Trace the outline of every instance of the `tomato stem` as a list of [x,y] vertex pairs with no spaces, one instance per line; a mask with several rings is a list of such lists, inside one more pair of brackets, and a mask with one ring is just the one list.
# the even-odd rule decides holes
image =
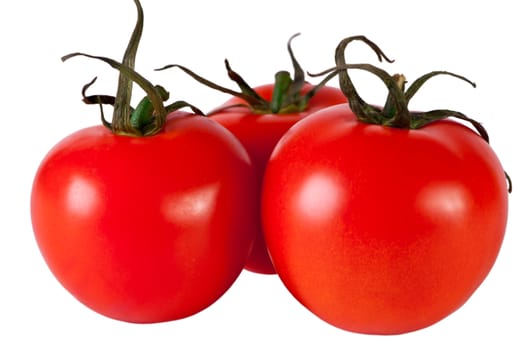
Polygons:
[[[204,115],[199,109],[184,101],[178,101],[165,107],[163,103],[169,99],[169,93],[162,86],[154,85],[144,77],[134,70],[136,56],[144,25],[144,12],[139,0],[134,0],[137,10],[137,21],[121,63],[109,58],[77,52],[63,56],[61,61],[66,61],[73,57],[81,56],[102,61],[119,71],[119,81],[116,96],[100,95],[86,95],[87,89],[93,85],[97,77],[84,86],[82,90],[83,100],[86,104],[98,104],[100,108],[101,118],[103,125],[112,130],[114,134],[133,136],[149,136],[157,134],[164,127],[168,113],[180,108],[189,107],[197,114]],[[138,84],[146,94],[135,109],[130,106],[132,94],[133,83]],[[105,103],[114,107],[112,122],[106,121],[102,107]]]
[[[340,42],[335,51],[335,58],[336,66],[316,75],[326,74],[330,76],[338,75],[341,89],[348,98],[350,108],[362,122],[382,125],[390,127],[409,129],[417,129],[436,121],[451,117],[470,123],[484,140],[489,143],[489,136],[482,124],[460,112],[447,109],[440,109],[423,112],[411,112],[408,108],[409,101],[416,93],[430,78],[440,75],[448,75],[469,83],[475,88],[476,84],[464,77],[447,71],[433,71],[420,77],[406,90],[406,78],[400,74],[391,75],[378,67],[368,64],[346,64],[344,53],[348,44],[356,40],[362,41],[369,45],[377,54],[381,62],[383,58],[391,62],[385,55],[378,46],[363,36],[353,36],[344,39]],[[369,72],[381,79],[389,91],[383,108],[376,107],[365,102],[359,95],[348,74],[349,69],[357,69]],[[512,182],[510,176],[505,172],[509,193],[512,191]]]
[[290,88],[293,81],[288,71],[281,71],[276,73],[275,78],[275,82],[271,101],[270,106],[271,112],[274,114],[278,113],[282,107],[287,92]]
[[[420,128],[432,122],[450,117],[460,119],[470,123],[485,141],[489,142],[489,136],[482,124],[460,112],[446,109],[442,109],[425,112],[409,112],[408,105],[410,100],[424,83],[432,77],[439,75],[449,75],[470,83],[475,88],[476,84],[461,76],[447,71],[434,71],[426,74],[416,80],[406,92],[405,90],[406,80],[403,75],[397,74],[391,76],[385,71],[377,67],[367,64],[349,64],[343,63],[343,52],[338,52],[337,65],[333,74],[338,74],[342,90],[348,96],[350,107],[359,118],[364,122],[378,124],[398,128],[415,129]],[[384,83],[389,91],[386,103],[383,109],[371,106],[362,100],[356,91],[347,72],[348,69],[358,69],[370,72],[380,78]]]
[[305,94],[301,93],[306,83],[304,71],[298,62],[292,50],[291,45],[292,40],[301,34],[297,33],[288,40],[287,47],[289,55],[291,59],[294,70],[293,78],[288,71],[280,71],[275,74],[275,80],[274,89],[271,101],[268,101],[262,97],[236,72],[232,69],[228,60],[224,61],[228,76],[233,81],[237,84],[240,91],[236,91],[217,84],[197,74],[188,68],[178,64],[170,64],[157,69],[158,71],[173,68],[178,68],[203,85],[221,92],[226,93],[239,98],[246,102],[245,106],[251,109],[253,113],[264,114],[282,114],[300,112],[307,108],[309,101],[318,91],[323,86],[330,80],[325,78],[318,84],[314,86]]

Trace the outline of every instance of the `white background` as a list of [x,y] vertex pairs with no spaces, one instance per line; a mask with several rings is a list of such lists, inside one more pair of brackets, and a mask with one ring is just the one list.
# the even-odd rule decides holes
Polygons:
[[[397,62],[382,66],[392,73],[403,72],[410,81],[431,70],[448,70],[465,75],[479,84],[476,89],[448,77],[434,78],[416,97],[411,107],[418,109],[450,108],[459,110],[484,123],[491,136],[491,144],[513,179],[515,187],[510,199],[509,225],[500,255],[488,278],[465,305],[449,317],[429,328],[401,336],[369,336],[350,333],[329,326],[307,311],[289,295],[276,276],[263,276],[244,272],[223,298],[202,313],[180,321],[150,325],[134,325],[111,320],[94,313],[79,303],[62,288],[49,272],[34,241],[29,212],[30,189],[37,166],[48,150],[62,138],[80,128],[99,123],[98,107],[84,105],[80,99],[80,87],[97,75],[99,79],[92,92],[114,94],[117,74],[103,63],[78,58],[66,63],[59,61],[62,55],[78,50],[120,60],[135,22],[135,7],[132,0],[47,1],[19,0],[0,4],[0,156],[0,349],[19,349],[258,349],[389,349],[526,349],[527,244],[525,216],[526,180],[525,160],[527,119],[526,98],[526,63],[524,6],[514,1],[477,2],[444,0],[439,2],[391,1],[340,1],[302,2],[268,0],[263,2],[222,0],[164,1],[143,0],[146,17],[144,36],[137,59],[137,69],[153,81],[170,89],[173,99],[185,99],[208,111],[228,97],[203,87],[177,70],[160,73],[152,70],[169,63],[183,64],[219,83],[234,88],[224,72],[223,59],[229,58],[233,67],[253,86],[272,82],[275,71],[292,68],[286,50],[287,39],[297,31],[303,34],[292,43],[302,66],[313,73],[333,65],[333,51],[339,40],[349,35],[364,34],[381,46]],[[377,80],[365,74],[355,73],[357,83],[367,101],[382,103],[385,90]],[[347,57],[350,62],[375,62],[373,55],[359,43],[350,45]]]

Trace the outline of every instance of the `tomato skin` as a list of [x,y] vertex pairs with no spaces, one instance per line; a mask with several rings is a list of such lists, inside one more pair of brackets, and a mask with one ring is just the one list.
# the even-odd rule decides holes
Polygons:
[[111,318],[134,323],[149,323],[175,320],[197,313],[216,301],[232,284],[241,272],[254,239],[251,228],[258,212],[254,203],[254,173],[248,156],[242,145],[224,128],[204,117],[175,112],[169,116],[165,130],[154,136],[141,138],[115,135],[102,126],[83,129],[65,138],[50,151],[40,165],[34,180],[31,199],[31,213],[35,237],[45,260],[60,283],[80,301],[92,309]]
[[330,324],[349,331],[372,334],[399,334],[421,329],[441,320],[464,304],[486,277],[494,263],[504,237],[508,207],[508,195],[504,172],[498,159],[488,144],[472,130],[458,123],[447,120],[435,122],[417,130],[404,130],[359,122],[347,105],[338,105],[314,114],[295,125],[278,143],[269,161],[263,185],[262,216],[268,248],[278,274],[292,294],[313,313]]
[[[240,140],[247,150],[254,164],[259,177],[260,189],[267,161],[276,144],[286,131],[298,121],[315,112],[326,107],[347,102],[347,100],[340,89],[324,85],[310,100],[308,106],[303,112],[284,114],[256,114],[245,108],[228,108],[220,112],[211,114],[210,118],[218,122],[228,129]],[[275,270],[268,254],[260,222],[254,228],[256,235],[255,243],[245,268],[250,271],[263,274],[276,274]],[[261,97],[269,101],[273,95],[274,84],[267,84],[254,89]],[[241,104],[248,104],[243,100],[236,97],[229,100],[219,108]],[[307,83],[302,90],[303,95],[314,87]]]

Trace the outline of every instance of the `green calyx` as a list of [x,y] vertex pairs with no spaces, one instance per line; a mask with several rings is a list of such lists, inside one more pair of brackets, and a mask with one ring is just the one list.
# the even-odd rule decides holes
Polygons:
[[301,91],[306,83],[304,72],[294,55],[291,46],[292,39],[301,34],[297,33],[290,38],[287,44],[288,52],[292,61],[294,71],[293,78],[288,71],[280,71],[275,74],[275,80],[273,94],[270,102],[262,97],[237,73],[232,69],[228,60],[224,61],[228,76],[233,81],[238,85],[240,91],[236,91],[219,85],[200,76],[182,65],[176,64],[167,65],[156,70],[163,70],[176,67],[183,71],[199,82],[211,88],[221,92],[226,93],[244,100],[247,104],[228,107],[249,107],[253,113],[262,114],[282,114],[302,112],[307,108],[310,100],[322,86],[326,84],[329,79],[325,79],[306,93],[302,95]]
[[[434,71],[423,75],[406,89],[406,78],[401,74],[391,75],[384,70],[370,64],[346,64],[344,54],[347,45],[354,41],[361,41],[365,43],[377,54],[379,61],[385,60],[391,62],[380,48],[364,36],[352,36],[342,40],[336,48],[335,55],[336,67],[312,76],[318,76],[327,74],[331,77],[338,75],[341,89],[348,99],[350,107],[360,121],[368,123],[406,129],[417,129],[435,121],[452,117],[471,123],[481,136],[488,142],[489,140],[488,134],[481,124],[460,112],[446,109],[441,109],[424,112],[415,112],[408,109],[409,101],[430,78],[440,75],[448,75],[464,81],[476,88],[476,84],[464,77],[447,71]],[[347,72],[350,68],[370,72],[382,80],[388,90],[388,96],[383,107],[379,107],[368,104],[361,98]]]
[[[100,56],[96,56],[77,52],[62,57],[62,61],[66,61],[73,57],[82,56],[103,61],[115,69],[119,70],[119,81],[116,96],[102,95],[86,95],[87,90],[96,82],[96,77],[82,88],[83,101],[87,104],[99,104],[102,123],[114,133],[119,135],[138,136],[149,136],[157,134],[164,127],[168,113],[184,107],[190,107],[194,113],[204,115],[199,109],[183,101],[178,101],[167,106],[163,105],[169,98],[169,93],[162,86],[154,85],[134,70],[137,51],[143,30],[144,16],[143,10],[139,0],[133,0],[137,8],[137,21],[122,61],[118,62],[112,59]],[[146,95],[139,103],[135,109],[130,105],[132,94],[133,83],[137,84],[145,91]],[[112,121],[108,122],[104,117],[103,104],[114,106]]]
[[[415,112],[408,109],[409,101],[430,78],[440,75],[448,75],[466,82],[476,88],[476,84],[464,77],[447,71],[434,71],[423,75],[406,88],[406,78],[400,74],[390,75],[385,71],[371,64],[346,64],[344,53],[347,45],[354,41],[361,41],[365,43],[374,51],[381,62],[384,60],[392,62],[375,43],[363,36],[352,36],[342,40],[336,48],[335,55],[336,67],[329,69],[317,74],[309,74],[313,76],[319,76],[326,75],[326,80],[338,75],[340,88],[347,97],[350,108],[361,122],[403,129],[418,129],[433,122],[449,118],[455,118],[470,123],[484,140],[489,143],[489,136],[482,124],[460,112],[447,109],[440,109],[423,112]],[[380,107],[368,104],[361,98],[348,74],[349,69],[356,69],[369,72],[381,79],[388,90],[388,95],[384,106]],[[509,193],[512,192],[512,182],[510,176],[505,172]]]

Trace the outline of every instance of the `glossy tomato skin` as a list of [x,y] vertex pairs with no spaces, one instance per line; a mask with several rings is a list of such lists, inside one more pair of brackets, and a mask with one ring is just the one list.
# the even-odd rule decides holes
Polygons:
[[[261,184],[267,161],[276,144],[286,131],[298,121],[315,112],[326,107],[343,103],[347,101],[340,89],[324,85],[310,100],[308,106],[303,112],[284,114],[256,114],[245,108],[231,108],[225,109],[218,113],[214,113],[209,116],[230,130],[242,143],[250,155],[255,167]],[[256,233],[255,243],[245,268],[250,271],[263,274],[276,274],[275,270],[268,254],[260,222],[253,228]],[[274,85],[270,84],[255,88],[256,92],[266,100],[271,100]],[[220,109],[229,106],[247,103],[241,99],[235,97],[226,102]],[[307,83],[302,91],[303,95],[314,87]]]
[[504,172],[498,159],[488,144],[471,129],[452,121],[439,121],[417,130],[403,130],[359,122],[346,105],[339,105],[314,114],[295,125],[278,144],[269,161],[263,187],[262,216],[269,250],[279,276],[294,296],[318,317],[335,326],[349,331],[372,334],[398,334],[417,330],[433,324],[455,311],[469,298],[487,276],[497,257],[505,232],[508,208],[508,195]]
[[60,283],[85,305],[108,317],[133,323],[149,323],[175,320],[197,313],[216,301],[233,283],[242,270],[254,239],[252,228],[257,212],[254,202],[254,173],[248,156],[242,145],[225,129],[208,118],[178,112],[170,114],[164,131],[154,136],[141,138],[115,135],[102,126],[87,128],[70,135],[55,146],[42,161],[34,180],[31,199],[32,222],[37,242],[45,260]]

